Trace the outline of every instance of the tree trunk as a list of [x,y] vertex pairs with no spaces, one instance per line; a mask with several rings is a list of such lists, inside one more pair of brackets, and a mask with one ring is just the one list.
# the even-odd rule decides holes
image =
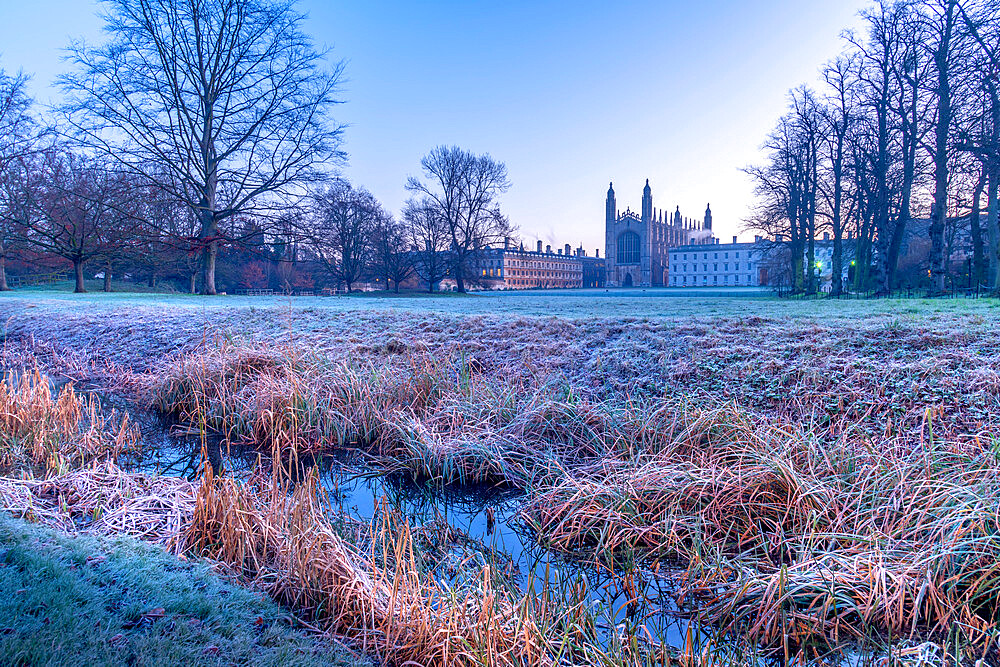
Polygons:
[[987,163],[988,167],[987,213],[987,232],[989,267],[987,277],[990,287],[996,290],[995,294],[1000,294],[1000,228],[998,228],[998,207],[1000,203],[998,199],[998,186],[1000,186],[1000,156],[996,155],[1000,144],[1000,102],[998,98],[996,86],[992,79],[988,78],[986,83],[990,97],[992,122],[991,126],[991,143],[992,149]]
[[1000,225],[1000,187],[1000,168],[991,165],[987,195],[988,199],[987,212],[987,222],[988,240],[990,247],[990,277],[994,296],[1000,296]]
[[111,264],[112,263],[108,262],[105,269],[103,281],[103,291],[106,293],[110,293],[112,290],[112,281]]
[[948,161],[948,141],[952,115],[949,60],[954,13],[956,0],[947,0],[947,4],[944,27],[935,55],[938,79],[935,91],[937,98],[937,117],[934,154],[934,169],[935,189],[929,233],[931,242],[930,264],[932,293],[943,294],[945,290],[945,277],[948,259],[944,251],[944,234],[947,216],[948,178],[949,174]]
[[0,254],[0,291],[10,291],[10,287],[8,286],[6,274],[5,269],[5,259],[6,259],[4,254]]
[[843,252],[842,231],[838,222],[834,229],[833,238],[833,245],[831,261],[831,296],[838,297],[843,293]]
[[970,214],[970,229],[973,245],[973,262],[972,275],[976,285],[980,284],[986,274],[984,251],[984,243],[980,218],[981,214],[981,198],[986,182],[986,172],[983,168],[974,190],[972,206]]
[[73,258],[74,271],[75,275],[75,293],[82,293],[86,292],[83,269],[84,265],[82,258]]
[[906,228],[910,218],[909,207],[908,203],[904,203],[899,217],[893,227],[892,233],[886,253],[886,259],[887,283],[889,291],[896,287],[896,271],[898,264],[899,255],[902,245],[902,241],[906,232]]
[[197,273],[192,272],[190,276],[190,290],[189,290],[192,295],[197,293],[196,287]]
[[202,294],[207,295],[217,295],[215,280],[217,249],[217,242],[212,240],[205,248],[203,252],[202,263]]

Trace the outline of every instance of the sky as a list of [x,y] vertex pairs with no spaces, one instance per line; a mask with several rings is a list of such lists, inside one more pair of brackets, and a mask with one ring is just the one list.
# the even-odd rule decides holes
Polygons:
[[[699,218],[711,202],[716,233],[723,239],[750,237],[743,222],[753,205],[753,188],[741,168],[761,161],[760,145],[786,106],[788,90],[802,83],[816,83],[822,65],[841,51],[843,30],[860,25],[856,14],[869,0],[574,0],[465,0],[300,0],[298,8],[307,14],[306,31],[345,66],[337,119],[346,125],[344,176],[374,193],[390,211],[399,213],[408,195],[404,187],[408,175],[420,176],[420,158],[437,145],[456,145],[477,153],[488,153],[507,165],[512,186],[500,202],[528,246],[537,238],[558,247],[583,244],[590,254],[604,243],[604,203],[609,181],[614,183],[619,208],[640,209],[642,187],[649,178],[655,206]],[[76,37],[95,43],[104,40],[98,2],[91,0],[0,0],[0,68],[33,74],[32,93],[43,103],[59,101],[52,80],[66,68],[64,48]]]

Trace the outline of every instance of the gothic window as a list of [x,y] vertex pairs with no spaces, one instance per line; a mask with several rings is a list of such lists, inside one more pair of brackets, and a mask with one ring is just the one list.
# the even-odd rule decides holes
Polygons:
[[638,264],[640,259],[640,236],[634,232],[628,231],[619,236],[617,242],[617,264]]

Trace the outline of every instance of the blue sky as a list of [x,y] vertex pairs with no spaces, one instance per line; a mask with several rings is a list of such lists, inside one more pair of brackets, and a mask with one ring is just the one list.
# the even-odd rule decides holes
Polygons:
[[[759,159],[759,144],[783,110],[788,90],[803,82],[815,82],[821,65],[840,51],[842,30],[858,24],[856,14],[868,0],[736,0],[600,2],[591,1],[423,2],[388,0],[301,0],[299,7],[310,15],[306,30],[347,64],[339,119],[349,125],[345,136],[349,162],[343,172],[398,212],[405,200],[405,177],[419,174],[419,158],[437,144],[455,144],[477,152],[487,152],[507,163],[513,187],[503,200],[504,208],[527,241],[582,244],[590,250],[603,245],[604,198],[609,181],[614,181],[620,207],[638,209],[645,178],[650,178],[655,206],[699,217],[711,201],[717,233],[725,239],[740,233],[752,200],[752,188],[740,168]],[[64,67],[61,51],[73,37],[102,40],[98,3],[87,0],[0,0],[0,67],[34,74],[34,92],[42,102],[56,99],[50,83]]]

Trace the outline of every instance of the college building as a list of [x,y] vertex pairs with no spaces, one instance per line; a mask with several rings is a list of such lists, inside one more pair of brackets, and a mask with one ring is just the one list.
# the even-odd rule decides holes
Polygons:
[[697,243],[710,245],[713,241],[711,208],[707,207],[703,219],[697,220],[682,216],[679,207],[672,214],[654,208],[651,189],[648,178],[643,191],[640,214],[628,209],[624,212],[618,210],[615,192],[612,183],[607,193],[605,215],[606,229],[605,249],[607,287],[656,287],[670,285],[670,249]]
[[554,251],[550,244],[543,247],[542,241],[538,241],[535,250],[526,250],[523,244],[515,247],[508,242],[501,248],[491,248],[485,252],[479,262],[480,278],[483,285],[491,289],[529,289],[533,288],[554,289],[601,287],[605,284],[605,265],[599,251],[595,251],[595,256],[589,256],[582,247],[574,249],[568,244]]
[[767,267],[763,261],[766,254],[766,245],[758,238],[754,243],[738,242],[737,237],[733,237],[733,243],[721,244],[717,238],[712,238],[710,243],[692,243],[685,246],[675,247],[668,250],[670,271],[668,285],[672,287],[697,286],[758,286],[768,284]]

